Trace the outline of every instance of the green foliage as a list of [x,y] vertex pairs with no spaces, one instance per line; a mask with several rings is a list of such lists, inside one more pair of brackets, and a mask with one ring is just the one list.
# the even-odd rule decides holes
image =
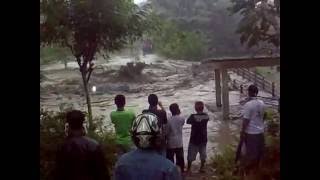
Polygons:
[[[45,180],[49,180],[53,179],[53,172],[55,164],[55,159],[56,153],[58,146],[64,141],[65,135],[64,129],[65,121],[65,112],[56,112],[46,111],[42,109],[40,111],[40,179]],[[88,136],[98,141],[102,146],[105,153],[106,160],[107,166],[111,172],[115,163],[116,159],[115,153],[116,151],[115,140],[115,136],[111,133],[104,130],[102,123],[103,117],[99,117],[94,119],[94,123],[96,127],[100,127],[94,132],[89,132]]]
[[169,58],[179,59],[192,60],[198,60],[203,57],[206,49],[205,47],[205,43],[201,34],[195,32],[183,31],[178,28],[173,22],[162,20],[160,20],[159,30],[158,28],[151,36],[156,51],[160,54]]
[[238,176],[233,175],[233,172],[236,167],[235,162],[234,164],[235,155],[235,151],[234,147],[228,146],[226,146],[224,150],[223,150],[221,154],[216,154],[212,160],[211,165],[214,169],[215,167],[215,174],[218,178],[220,180],[240,180],[240,177]]
[[53,46],[51,47],[47,46],[49,47],[40,47],[40,64],[48,64],[54,62],[63,61],[68,61],[70,60],[71,52],[66,48]]
[[124,45],[133,41],[141,37],[145,28],[146,17],[148,13],[148,6],[140,7],[136,5],[130,0],[48,0],[42,0],[40,3],[40,45],[47,46],[45,45],[56,44],[70,49],[72,54],[77,62],[81,73],[87,103],[89,118],[89,130],[92,130],[92,112],[91,103],[88,85],[94,66],[93,60],[95,59],[98,52],[108,55],[109,53],[124,47]]
[[230,0],[179,0],[175,1],[163,0],[152,0],[153,9],[162,19],[170,21],[177,25],[179,30],[190,32],[200,32],[203,39],[202,41],[206,49],[204,56],[209,57],[230,56],[234,56],[247,54],[251,51],[241,46],[239,39],[239,35],[235,33],[240,17],[239,15],[231,16],[227,9],[230,4]]
[[239,24],[236,32],[241,35],[240,40],[242,44],[246,43],[249,48],[254,47],[252,46],[257,46],[262,43],[266,43],[271,44],[275,47],[280,47],[280,0],[276,0],[271,4],[266,1],[262,0],[258,1],[254,0],[231,0],[232,5],[229,9],[232,14],[237,14],[239,13],[243,16]]
[[142,36],[145,17],[147,13],[147,9],[141,9],[131,1],[123,0],[84,0],[80,1],[76,0],[67,1],[61,0],[43,0],[41,3],[41,12],[44,18],[40,25],[41,35],[41,44],[44,45],[55,43],[70,48],[75,57],[89,58],[87,61],[94,57],[96,52],[103,50],[105,52],[111,52],[119,49],[128,42],[129,39],[133,39]]

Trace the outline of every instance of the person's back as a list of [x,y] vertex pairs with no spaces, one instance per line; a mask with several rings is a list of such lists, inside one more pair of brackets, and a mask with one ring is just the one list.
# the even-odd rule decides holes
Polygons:
[[171,117],[170,118],[168,121],[167,133],[168,145],[169,148],[176,148],[181,147],[183,146],[182,137],[182,132],[183,126],[185,121],[184,118],[179,115],[175,115]]
[[116,165],[115,178],[117,180],[177,180],[182,179],[176,167],[172,162],[160,155],[154,150],[146,150],[138,149],[125,154],[118,160]]
[[163,126],[163,125],[167,124],[167,116],[166,111],[165,111],[161,109],[153,108],[148,108],[150,109],[146,109],[142,111],[142,113],[146,113],[149,112],[155,114],[159,119],[159,124],[162,128]]
[[178,171],[177,167],[173,163],[157,153],[157,145],[160,139],[162,131],[160,129],[157,122],[158,120],[157,116],[151,113],[144,113],[139,115],[138,115],[134,121],[131,129],[132,137],[134,143],[138,149],[129,152],[121,156],[118,160],[115,166],[114,173],[115,180],[181,180],[181,175]]
[[[99,144],[94,140],[90,138],[85,136],[83,129],[81,129],[82,124],[82,120],[75,123],[71,121],[69,124],[70,129],[68,132],[68,136],[62,145],[58,149],[56,159],[56,173],[55,179],[60,180],[105,180],[110,178],[107,170],[104,155],[102,150]],[[84,115],[79,111],[75,110],[67,114],[67,119],[75,119],[75,121],[78,121],[75,117],[81,117],[78,119],[84,119]]]
[[189,142],[188,153],[187,159],[188,159],[188,171],[190,172],[192,162],[197,159],[196,158],[198,152],[200,155],[201,163],[200,172],[205,172],[204,169],[204,165],[206,160],[207,154],[206,155],[207,135],[207,124],[209,120],[209,118],[208,114],[203,112],[204,107],[204,103],[201,101],[197,101],[195,104],[195,109],[197,113],[195,114],[191,114],[187,120],[187,124],[191,124],[191,133]]
[[191,114],[187,121],[187,124],[191,124],[191,131],[190,142],[197,145],[202,143],[206,143],[207,141],[207,124],[209,120],[209,117],[207,113],[203,112],[198,112],[200,113],[192,114]]
[[114,111],[112,111],[110,115],[112,123],[113,123],[115,127],[116,137],[116,143],[126,145],[131,145],[132,143],[129,131],[131,127],[132,123],[133,119],[134,121],[135,116],[134,112],[127,110],[123,109],[125,110],[119,111],[120,110]]
[[185,167],[184,160],[184,156],[183,143],[182,132],[183,126],[185,122],[184,118],[180,116],[180,109],[178,103],[174,103],[169,106],[172,115],[168,121],[167,130],[167,158],[174,163],[174,156],[176,156],[176,164],[179,166],[182,173],[184,172],[184,165]]
[[129,133],[133,120],[135,119],[135,115],[133,111],[129,111],[124,109],[125,103],[126,103],[125,96],[123,95],[117,95],[114,100],[117,107],[117,110],[110,113],[110,117],[113,124],[114,124],[116,135],[117,152],[119,156],[133,148],[133,144],[131,140],[130,131]]
[[249,134],[259,134],[264,132],[264,126],[265,128],[263,117],[264,117],[265,109],[265,105],[263,101],[256,98],[257,97],[252,97],[250,101],[247,102],[244,106],[244,118],[246,118],[250,120],[245,132]]
[[[148,97],[149,108],[142,111],[142,113],[151,113],[156,115],[158,119],[158,125],[162,131],[162,132],[166,132],[167,116],[166,112],[163,107],[161,103],[158,101],[158,97],[154,94],[150,94]],[[164,133],[162,133],[161,138],[159,145],[159,147],[157,147],[159,153],[165,156],[166,152],[166,134]],[[158,109],[157,105],[159,105],[161,109]]]

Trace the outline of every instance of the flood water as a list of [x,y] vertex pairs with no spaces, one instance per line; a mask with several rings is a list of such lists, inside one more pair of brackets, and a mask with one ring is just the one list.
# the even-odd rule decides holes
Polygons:
[[[221,121],[221,111],[215,107],[215,95],[214,90],[215,86],[213,74],[210,70],[200,69],[195,77],[193,76],[192,69],[192,64],[200,64],[195,62],[170,60],[161,58],[154,55],[148,55],[145,57],[141,57],[141,61],[149,65],[143,71],[143,78],[148,79],[145,81],[127,81],[125,82],[118,80],[116,75],[111,73],[104,76],[100,74],[117,69],[128,62],[132,61],[133,58],[117,56],[113,57],[107,62],[99,58],[96,64],[101,67],[105,67],[105,72],[97,70],[96,74],[93,74],[90,82],[90,86],[97,86],[97,91],[91,94],[92,101],[93,115],[98,116],[103,115],[106,128],[113,132],[114,128],[109,117],[110,112],[116,109],[113,103],[113,99],[115,95],[120,93],[126,95],[127,109],[131,109],[137,114],[148,107],[147,98],[149,94],[154,93],[158,95],[159,99],[167,111],[168,118],[170,115],[168,106],[172,103],[178,103],[180,107],[182,116],[186,118],[192,113],[194,113],[194,102],[201,100],[206,104],[205,112],[209,114],[210,120],[208,124],[208,143],[207,147],[208,157],[221,150],[228,145],[236,143],[235,138],[238,132],[240,120],[226,121]],[[78,109],[86,110],[85,99],[82,93],[81,78],[76,63],[68,63],[69,69],[64,70],[64,64],[57,64],[42,66],[41,68],[47,78],[42,84],[41,97],[41,106],[49,110],[59,111],[59,106],[64,103],[71,104]],[[235,114],[239,114],[239,107],[240,93],[237,91],[230,91],[229,96],[231,109],[231,113]],[[186,124],[183,126],[183,140],[185,155],[186,158],[191,126]],[[241,81],[241,78],[229,71],[231,77]],[[124,87],[125,91],[117,91],[117,89]],[[262,92],[262,96],[270,96],[269,94]],[[76,83],[66,83],[74,81]]]

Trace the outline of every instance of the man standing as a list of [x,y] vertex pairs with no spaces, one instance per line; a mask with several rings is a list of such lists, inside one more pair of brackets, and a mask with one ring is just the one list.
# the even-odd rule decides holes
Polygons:
[[191,133],[189,142],[187,159],[188,161],[188,166],[187,171],[190,172],[192,163],[195,160],[198,153],[200,154],[201,166],[199,171],[202,173],[205,172],[204,167],[206,161],[207,153],[206,155],[207,135],[207,124],[209,120],[209,117],[207,113],[203,112],[204,108],[204,104],[202,101],[198,101],[196,102],[195,103],[195,109],[196,113],[195,114],[191,114],[187,120],[187,124],[191,124]]
[[265,105],[263,101],[257,99],[258,89],[255,85],[250,85],[248,88],[249,101],[244,105],[243,118],[243,123],[241,133],[241,139],[244,143],[246,151],[244,159],[244,168],[246,174],[252,174],[258,168],[260,160],[263,154],[264,146],[264,131]]
[[179,172],[177,167],[169,160],[162,156],[157,153],[157,147],[162,133],[158,124],[158,117],[151,113],[144,113],[137,116],[133,123],[131,131],[132,133],[132,138],[134,143],[137,147],[137,149],[129,152],[121,156],[119,160],[116,162],[114,176],[115,180],[128,180],[126,179],[135,180],[181,180],[181,175]]
[[85,136],[85,132],[84,130],[83,123],[85,120],[85,115],[81,111],[77,110],[73,110],[67,113],[66,117],[68,125],[67,137],[65,141],[59,148],[57,153],[56,166],[56,175],[55,179],[60,180],[109,180],[110,178],[106,166],[105,158],[102,150],[99,144],[94,140]]
[[169,106],[172,115],[169,119],[167,125],[167,141],[168,139],[167,148],[167,158],[173,162],[174,164],[174,154],[176,157],[176,164],[180,167],[181,173],[184,173],[184,169],[185,165],[184,160],[183,141],[182,134],[183,126],[185,122],[185,119],[179,115],[181,114],[180,109],[177,103],[174,103]]
[[[157,95],[153,94],[151,94],[148,96],[149,108],[147,109],[142,111],[142,113],[152,113],[156,115],[158,119],[158,125],[160,128],[162,132],[166,132],[167,116],[166,112],[162,105],[158,100],[158,99]],[[166,156],[166,135],[167,134],[163,133],[162,134],[159,146],[157,149],[158,149],[158,152],[164,156]],[[158,108],[158,104],[160,108],[159,110]]]
[[126,102],[125,97],[124,95],[117,95],[114,100],[115,103],[117,107],[117,111],[112,111],[110,115],[111,120],[115,127],[116,137],[117,150],[118,156],[122,155],[130,150],[134,147],[133,143],[131,139],[130,132],[129,133],[133,120],[135,119],[135,115],[134,112],[125,110],[124,107]]

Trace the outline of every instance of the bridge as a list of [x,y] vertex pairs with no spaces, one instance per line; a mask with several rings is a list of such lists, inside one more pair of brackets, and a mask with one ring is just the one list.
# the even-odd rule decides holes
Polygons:
[[[215,80],[216,103],[217,107],[221,107],[222,105],[222,113],[224,121],[229,119],[229,101],[228,78],[228,69],[246,68],[250,68],[260,66],[273,66],[280,65],[280,56],[275,57],[269,56],[264,56],[262,57],[257,57],[251,58],[247,57],[233,58],[213,58],[202,60],[201,64],[213,69],[214,70]],[[222,79],[222,84],[221,82]]]

